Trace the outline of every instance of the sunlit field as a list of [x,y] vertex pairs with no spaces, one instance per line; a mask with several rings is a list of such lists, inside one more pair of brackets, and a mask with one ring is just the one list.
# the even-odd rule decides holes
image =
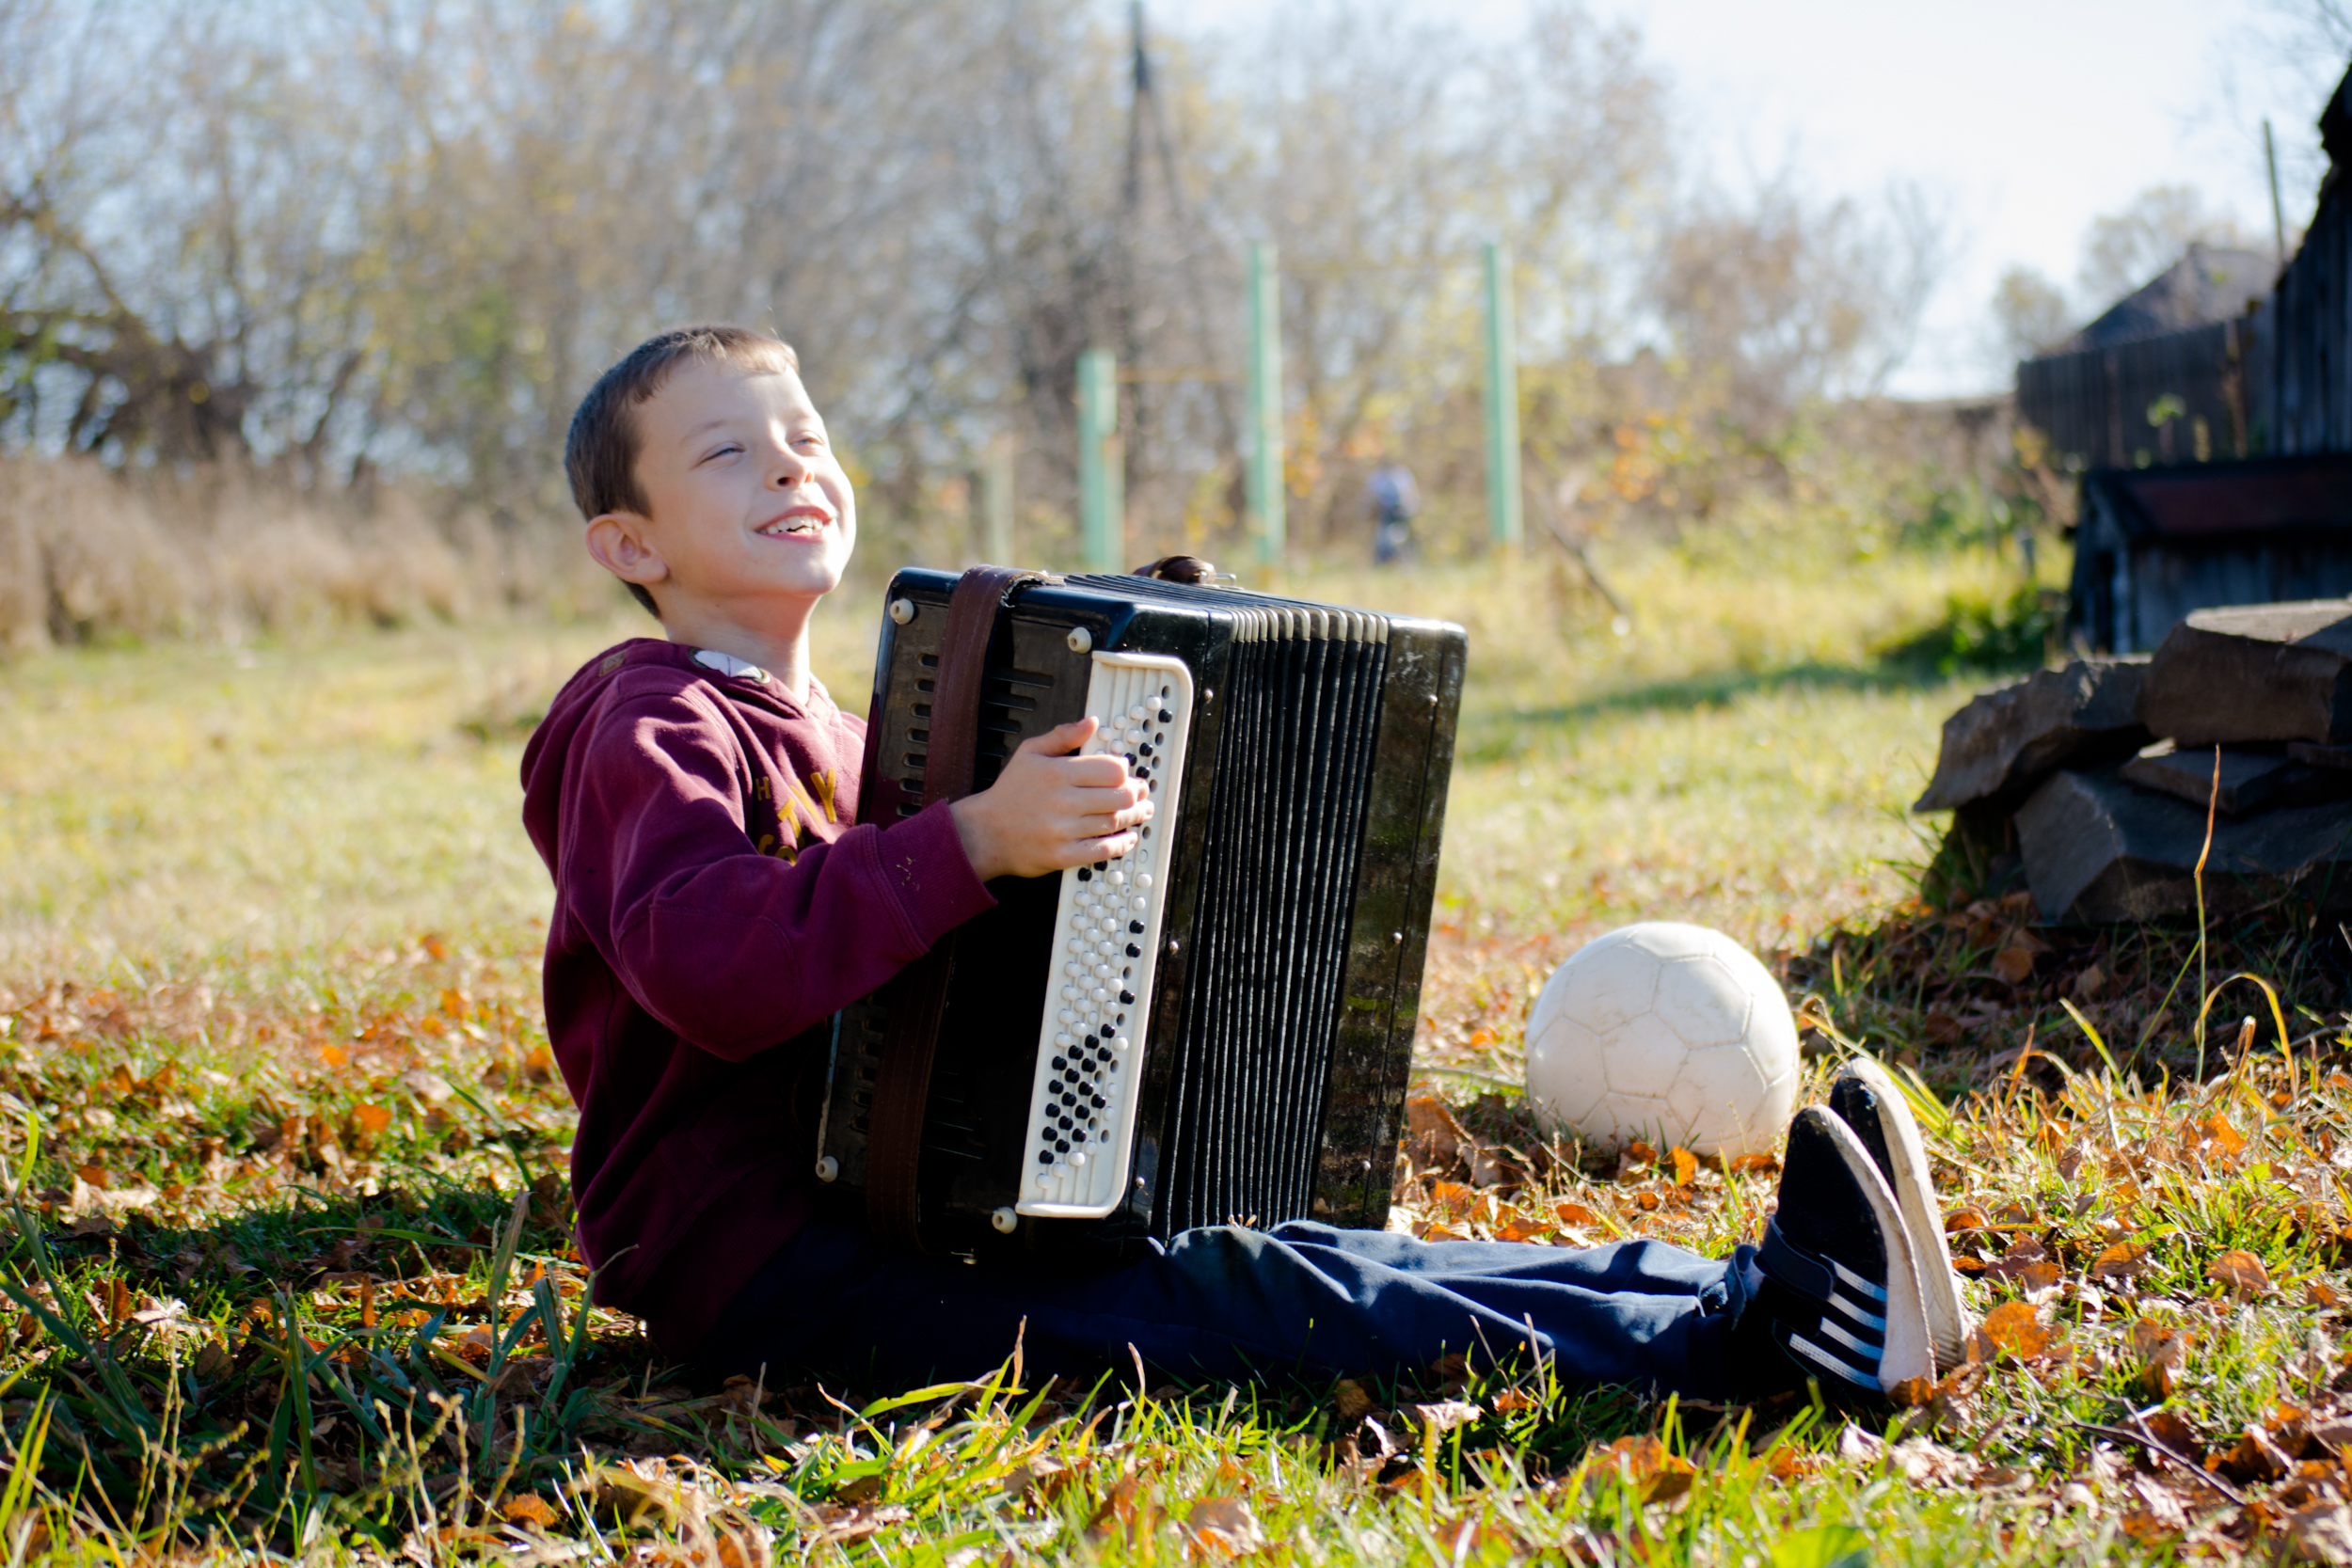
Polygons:
[[[1287,592],[1459,619],[1472,641],[1398,1223],[1424,1232],[1564,1243],[1646,1233],[1717,1251],[1756,1231],[1775,1173],[1654,1149],[1603,1164],[1542,1139],[1515,1092],[1523,1009],[1549,967],[1593,933],[1643,917],[1716,925],[1770,958],[1804,1004],[1815,1083],[1852,1048],[1914,1066],[1955,1242],[1985,1323],[1970,1361],[1886,1419],[1782,1402],[1729,1411],[1553,1385],[1540,1366],[1443,1363],[1401,1385],[1182,1388],[994,1382],[936,1389],[678,1386],[630,1321],[587,1307],[562,1177],[571,1121],[537,1019],[536,961],[549,888],[517,822],[520,746],[554,687],[599,647],[652,627],[633,608],[577,622],[437,626],[231,648],[179,643],[49,654],[0,667],[0,1131],[12,1202],[11,1325],[0,1327],[0,1544],[15,1554],[775,1560],[1382,1561],[2031,1562],[2270,1553],[2344,1527],[2339,1349],[2351,1236],[2337,1150],[2352,1117],[2338,1003],[2307,959],[2309,914],[2284,909],[2211,935],[2208,977],[2254,972],[2220,992],[2201,1037],[2194,931],[2035,932],[2018,901],[1929,908],[1915,894],[1940,824],[1909,819],[1944,715],[1994,673],[1950,674],[1915,649],[1960,597],[2012,592],[2015,565],[1983,554],[1701,557],[1655,546],[1602,556],[1625,626],[1565,558],[1292,577]],[[845,705],[863,705],[882,594],[869,581],[824,613],[817,667]]]

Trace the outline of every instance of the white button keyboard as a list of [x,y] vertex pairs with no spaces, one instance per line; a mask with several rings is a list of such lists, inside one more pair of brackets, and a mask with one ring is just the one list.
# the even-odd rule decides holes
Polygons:
[[1063,873],[1053,940],[1052,970],[1033,1082],[1019,1213],[1043,1217],[1101,1218],[1118,1208],[1128,1180],[1134,1114],[1148,1036],[1153,974],[1161,944],[1168,847],[1174,838],[1193,696],[1191,673],[1182,660],[1161,656],[1097,652],[1093,657],[1086,711],[1102,721],[1085,752],[1121,754],[1149,789],[1155,814],[1127,856]]

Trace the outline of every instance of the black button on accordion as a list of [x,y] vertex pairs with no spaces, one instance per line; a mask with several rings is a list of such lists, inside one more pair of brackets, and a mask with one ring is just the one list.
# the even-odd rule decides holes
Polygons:
[[1104,721],[1091,749],[1120,752],[1151,786],[1157,812],[1132,855],[1051,877],[996,880],[994,908],[946,937],[927,959],[836,1018],[818,1135],[818,1178],[883,1231],[939,1252],[1113,1257],[1197,1225],[1314,1219],[1375,1228],[1387,1220],[1467,649],[1459,626],[1140,577],[1014,574],[982,568],[965,576],[909,568],[890,583],[863,769],[860,820],[889,824],[936,800],[989,786],[1020,741],[1091,712]]

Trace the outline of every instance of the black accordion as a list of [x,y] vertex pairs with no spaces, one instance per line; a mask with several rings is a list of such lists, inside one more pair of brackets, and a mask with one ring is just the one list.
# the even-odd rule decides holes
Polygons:
[[818,1179],[882,1232],[935,1251],[976,1255],[1113,1257],[1198,1225],[1315,1220],[1377,1228],[1387,1220],[1415,1025],[1467,645],[1460,626],[1139,576],[1050,576],[981,567],[964,575],[905,569],[889,585],[863,770],[860,820],[885,824],[993,783],[1018,743],[1091,712],[1103,721],[1090,749],[1119,752],[1149,784],[1157,811],[1131,855],[1050,877],[995,880],[996,907],[961,927],[891,984],[836,1017],[818,1133]]

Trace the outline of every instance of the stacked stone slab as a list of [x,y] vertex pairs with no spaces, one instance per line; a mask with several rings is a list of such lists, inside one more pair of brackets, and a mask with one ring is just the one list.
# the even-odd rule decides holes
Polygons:
[[2194,909],[2201,855],[2207,912],[2225,914],[2298,894],[2330,911],[2352,911],[2352,601],[2329,600],[2198,610],[2175,628],[2150,661],[2080,660],[1977,698],[1946,721],[1936,774],[1915,810],[1956,812],[1955,830],[2011,843],[2043,919],[2086,924],[2149,919]]

